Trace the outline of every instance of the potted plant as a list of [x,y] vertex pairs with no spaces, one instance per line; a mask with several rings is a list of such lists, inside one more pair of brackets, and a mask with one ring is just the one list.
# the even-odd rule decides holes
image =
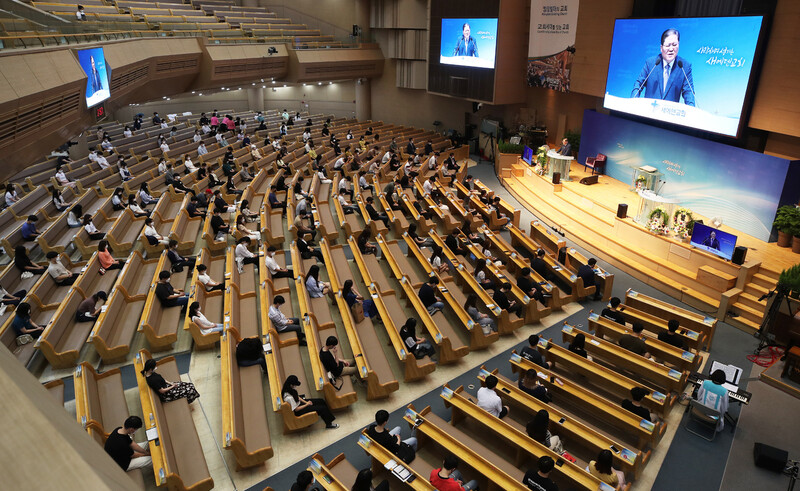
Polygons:
[[536,151],[536,166],[535,170],[539,175],[543,175],[547,169],[547,153],[549,149],[548,145],[543,145],[538,147]]
[[780,247],[788,247],[792,246],[792,237],[795,231],[793,229],[795,222],[797,222],[800,214],[798,208],[792,205],[785,205],[778,208],[775,219],[773,224],[778,232],[778,238],[777,245]]
[[776,286],[785,293],[795,298],[800,294],[800,263],[781,272]]
[[800,254],[800,208],[795,208],[795,213],[792,217],[792,225],[791,229],[792,239],[792,252]]

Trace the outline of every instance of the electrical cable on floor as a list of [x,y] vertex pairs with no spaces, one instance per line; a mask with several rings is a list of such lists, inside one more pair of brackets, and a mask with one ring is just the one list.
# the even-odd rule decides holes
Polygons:
[[747,360],[759,366],[767,368],[779,360],[783,355],[785,349],[775,346],[767,346],[757,354],[753,355],[747,355]]

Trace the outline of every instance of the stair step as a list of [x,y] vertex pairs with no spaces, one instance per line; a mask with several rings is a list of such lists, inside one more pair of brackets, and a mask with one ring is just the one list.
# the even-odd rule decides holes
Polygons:
[[757,331],[760,329],[761,324],[750,320],[743,317],[739,317],[733,318],[729,316],[725,320],[730,324],[739,327],[743,327],[748,330]]
[[763,313],[766,307],[766,300],[759,301],[760,296],[756,296],[750,293],[744,292],[740,294],[740,295],[737,303],[741,303],[749,307],[759,311]]
[[777,278],[773,278],[769,276],[765,275],[761,273],[755,273],[752,278],[753,283],[760,285],[767,288],[771,290],[776,286],[777,282]]
[[739,302],[735,302],[732,307],[732,310],[739,314],[741,317],[745,317],[751,320],[755,321],[759,323],[763,320],[763,311],[759,311],[753,308]]
[[759,297],[763,295],[768,293],[771,289],[751,282],[746,285],[744,289],[745,293],[749,291],[747,290],[751,290],[751,293],[755,294]]

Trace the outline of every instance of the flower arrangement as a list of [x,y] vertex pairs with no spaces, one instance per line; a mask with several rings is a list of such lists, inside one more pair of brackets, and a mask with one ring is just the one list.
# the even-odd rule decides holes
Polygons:
[[684,239],[689,239],[691,236],[694,224],[694,220],[692,211],[686,208],[680,207],[674,211],[672,218],[673,226],[673,230],[677,237]]
[[646,183],[647,178],[643,175],[639,175],[636,179],[635,184],[637,191],[643,189]]
[[646,227],[650,232],[657,234],[665,234],[669,232],[668,222],[669,220],[668,214],[664,208],[660,206],[651,211]]
[[539,175],[543,175],[547,170],[547,152],[549,151],[549,147],[545,144],[537,148],[536,153],[536,165],[534,169]]

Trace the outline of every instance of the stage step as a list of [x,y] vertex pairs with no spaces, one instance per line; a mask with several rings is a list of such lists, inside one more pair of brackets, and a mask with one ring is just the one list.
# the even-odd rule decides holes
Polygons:
[[759,310],[753,308],[739,302],[735,302],[732,307],[732,310],[739,314],[740,317],[746,318],[751,320],[760,324],[763,319],[763,309]]
[[762,301],[759,301],[760,295],[755,297],[752,293],[744,292],[739,296],[739,300],[737,302],[759,311],[763,313],[766,307],[766,300]]
[[739,317],[733,318],[728,315],[724,321],[733,326],[743,330],[747,332],[754,332],[758,331],[761,325],[761,322],[755,322],[750,320],[743,317]]
[[762,273],[757,273],[753,275],[752,282],[757,285],[761,286],[770,290],[774,289],[777,283],[777,278],[773,278]]
[[751,292],[759,297],[763,295],[768,293],[771,289],[751,282],[745,286],[745,290]]

